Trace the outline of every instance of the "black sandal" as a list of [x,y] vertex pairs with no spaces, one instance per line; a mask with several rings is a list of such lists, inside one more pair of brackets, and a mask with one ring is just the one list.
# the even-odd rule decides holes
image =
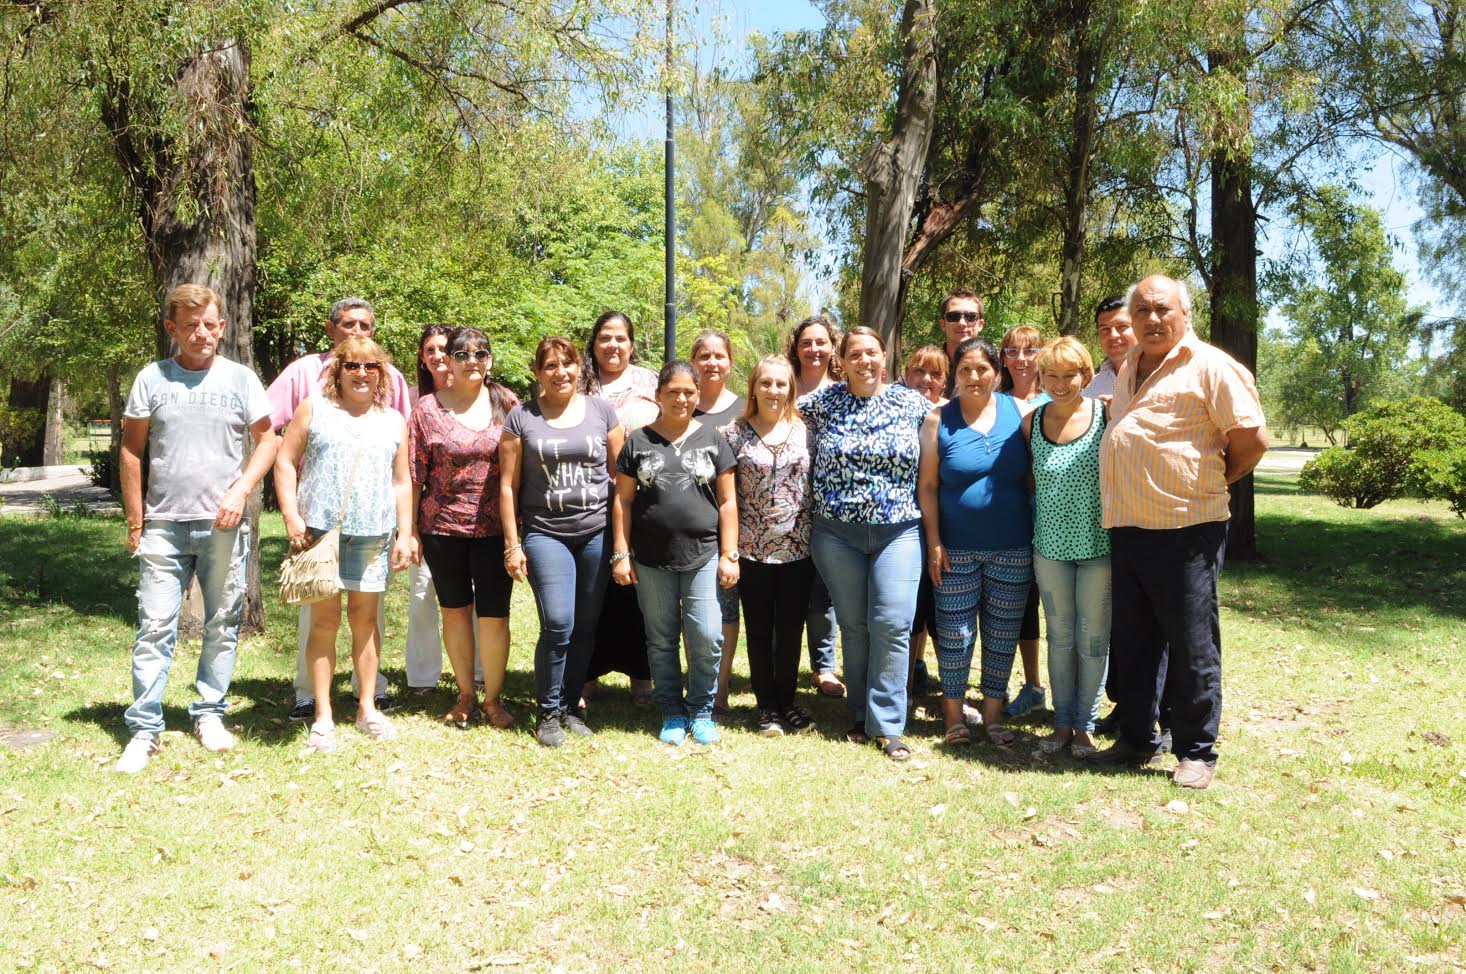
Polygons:
[[864,723],[858,723],[853,725],[845,734],[846,740],[852,743],[859,744],[864,744],[869,743],[870,739],[864,730]]
[[909,760],[912,753],[910,748],[898,735],[888,737],[878,737],[874,739],[876,743],[886,755],[890,759],[897,762],[903,762]]

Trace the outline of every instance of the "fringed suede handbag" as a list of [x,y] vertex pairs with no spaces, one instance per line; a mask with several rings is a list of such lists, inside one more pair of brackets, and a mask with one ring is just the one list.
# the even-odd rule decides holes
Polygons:
[[305,548],[290,555],[282,563],[279,574],[279,599],[287,605],[305,605],[338,595],[342,588],[339,576],[339,552],[341,532],[361,451],[360,446],[353,461],[336,526],[326,532]]

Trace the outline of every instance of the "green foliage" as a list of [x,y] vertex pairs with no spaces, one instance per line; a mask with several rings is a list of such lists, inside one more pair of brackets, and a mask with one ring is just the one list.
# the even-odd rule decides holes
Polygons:
[[1456,496],[1462,482],[1451,480],[1458,472],[1459,454],[1466,449],[1466,418],[1436,398],[1420,396],[1379,404],[1346,420],[1343,425],[1348,437],[1348,446],[1328,448],[1305,465],[1298,481],[1303,489],[1327,496],[1343,506],[1366,509],[1399,497]]
[[1447,502],[1458,517],[1466,518],[1466,443],[1451,448],[1421,450],[1415,456],[1416,477],[1422,483],[1425,496]]

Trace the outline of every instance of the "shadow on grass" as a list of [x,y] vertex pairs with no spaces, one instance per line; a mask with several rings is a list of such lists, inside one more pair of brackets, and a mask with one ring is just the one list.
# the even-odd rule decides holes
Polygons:
[[1227,607],[1246,613],[1258,603],[1301,616],[1344,611],[1362,618],[1411,608],[1466,619],[1466,600],[1459,596],[1466,588],[1466,532],[1455,519],[1353,511],[1341,518],[1305,516],[1274,510],[1257,515],[1257,534],[1263,559],[1257,562],[1228,562],[1223,573],[1222,598]]
[[0,600],[13,605],[59,603],[86,617],[112,617],[132,625],[136,623],[136,568],[125,548],[124,523],[117,518],[68,518],[46,519],[22,517],[0,517]]

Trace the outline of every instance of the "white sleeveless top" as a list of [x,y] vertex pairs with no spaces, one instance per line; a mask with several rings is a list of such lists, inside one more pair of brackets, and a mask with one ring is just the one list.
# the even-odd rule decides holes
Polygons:
[[322,531],[334,528],[341,516],[343,499],[355,460],[356,467],[351,496],[346,503],[342,535],[375,536],[388,534],[396,527],[396,503],[392,485],[393,461],[405,431],[402,415],[394,409],[374,407],[361,417],[353,417],[323,395],[312,397],[312,415],[298,495],[299,507],[308,526]]

